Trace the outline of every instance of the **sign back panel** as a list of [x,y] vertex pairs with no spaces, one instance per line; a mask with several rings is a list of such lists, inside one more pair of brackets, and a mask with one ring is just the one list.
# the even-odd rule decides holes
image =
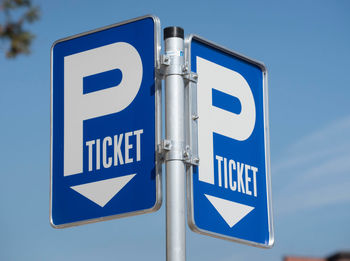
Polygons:
[[189,98],[192,102],[190,113],[199,117],[190,117],[189,129],[192,133],[189,142],[200,160],[199,165],[190,170],[188,185],[189,186],[188,219],[191,229],[200,233],[262,247],[271,247],[273,243],[273,232],[270,199],[270,190],[269,148],[266,73],[266,68],[262,64],[214,44],[202,38],[195,36],[190,36],[187,40],[187,53],[191,70],[199,75],[197,84],[191,82]]
[[149,212],[159,209],[161,202],[160,174],[156,157],[156,144],[160,142],[160,89],[155,77],[156,64],[159,57],[160,25],[157,17],[146,16],[57,41],[52,47],[51,60],[51,207],[50,216],[52,226],[59,228]]

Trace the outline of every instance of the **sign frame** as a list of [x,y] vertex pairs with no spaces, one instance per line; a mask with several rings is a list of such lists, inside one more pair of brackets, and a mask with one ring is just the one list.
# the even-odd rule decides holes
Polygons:
[[[145,15],[142,16],[88,31],[60,39],[54,42],[51,48],[50,54],[50,202],[49,211],[50,225],[54,228],[65,228],[115,219],[132,216],[154,212],[160,209],[162,202],[162,179],[161,175],[162,171],[162,162],[160,157],[157,152],[157,145],[161,143],[162,127],[161,121],[162,119],[162,111],[161,107],[162,101],[161,81],[157,76],[157,70],[159,67],[160,62],[161,38],[161,27],[159,18],[153,15]],[[52,214],[53,202],[52,204],[53,196],[53,138],[53,62],[53,55],[54,47],[59,43],[85,36],[102,31],[146,19],[150,18],[154,21],[154,79],[155,89],[154,93],[155,111],[155,142],[154,146],[155,160],[155,184],[156,190],[155,195],[155,203],[153,207],[146,209],[140,210],[108,216],[100,217],[62,224],[58,225],[54,224]]]
[[[189,70],[192,74],[191,59],[191,44],[193,40],[231,56],[257,66],[263,73],[263,98],[264,135],[265,162],[266,172],[266,192],[268,221],[269,239],[267,244],[263,244],[234,237],[206,230],[199,227],[195,222],[194,205],[194,192],[193,183],[194,177],[193,168],[197,166],[190,165],[187,169],[187,218],[190,229],[194,232],[204,235],[257,247],[264,248],[272,248],[274,244],[274,235],[273,222],[272,205],[271,184],[270,151],[269,124],[268,101],[267,70],[264,64],[212,42],[195,34],[190,34],[185,39],[185,58]],[[186,113],[185,117],[186,139],[186,143],[190,146],[193,157],[198,159],[198,124],[197,120],[199,116],[197,110],[197,81],[187,81],[185,96],[187,106],[185,109]],[[199,165],[201,160],[199,157]]]

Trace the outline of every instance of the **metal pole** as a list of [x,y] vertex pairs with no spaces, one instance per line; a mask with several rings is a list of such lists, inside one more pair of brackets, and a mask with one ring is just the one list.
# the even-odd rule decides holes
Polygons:
[[185,141],[184,118],[184,80],[182,75],[182,71],[184,63],[184,32],[182,28],[178,27],[168,27],[164,29],[165,51],[164,59],[167,64],[165,72],[165,136],[166,141],[170,147],[165,156],[166,164],[166,258],[167,261],[186,261],[185,208],[185,164],[183,160],[183,154]]

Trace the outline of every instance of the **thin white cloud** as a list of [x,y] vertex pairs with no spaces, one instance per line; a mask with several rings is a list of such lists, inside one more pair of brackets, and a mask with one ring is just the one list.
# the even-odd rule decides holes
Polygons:
[[291,152],[299,151],[302,149],[314,149],[319,147],[323,147],[325,145],[335,145],[344,143],[350,144],[350,115],[340,119],[331,123],[323,128],[312,133],[304,137],[297,142],[289,148]]
[[296,150],[292,153],[289,152],[287,156],[276,164],[272,166],[275,173],[282,173],[288,170],[298,168],[302,168],[306,165],[315,165],[315,161],[319,163],[320,159],[328,158],[330,157],[334,157],[334,155],[343,155],[349,152],[349,145],[345,141],[345,143],[334,146],[327,146],[323,144],[322,148],[313,150],[311,145],[308,149],[306,144],[304,148],[309,150],[305,152],[303,147],[298,150]]
[[279,187],[274,187],[273,196],[274,196],[275,212],[277,215],[291,213],[302,209],[323,207],[327,205],[350,201],[350,116],[338,120],[319,130],[304,137],[287,149],[286,156],[279,160],[279,164],[272,168],[273,176]]

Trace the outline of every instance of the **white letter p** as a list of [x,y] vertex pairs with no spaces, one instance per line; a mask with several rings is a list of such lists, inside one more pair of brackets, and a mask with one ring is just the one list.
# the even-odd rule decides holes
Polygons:
[[[249,85],[242,75],[237,72],[209,61],[203,58],[197,57],[197,70],[198,76],[197,93],[198,113],[199,117],[198,124],[198,151],[201,163],[199,173],[199,180],[207,183],[214,184],[213,145],[213,134],[214,132],[239,141],[244,141],[250,137],[255,127],[256,115],[255,104],[253,95]],[[237,113],[232,113],[231,111],[217,107],[213,105],[213,90],[218,91],[224,95],[239,100],[241,110]]]
[[[123,42],[119,42],[64,57],[64,176],[78,174],[83,172],[83,121],[89,119],[119,112],[126,108],[133,100],[137,94],[141,84],[143,72],[142,63],[140,56],[136,49],[128,43]],[[92,75],[112,70],[119,69],[122,73],[122,80],[119,85],[105,89],[83,94],[83,78]]]

